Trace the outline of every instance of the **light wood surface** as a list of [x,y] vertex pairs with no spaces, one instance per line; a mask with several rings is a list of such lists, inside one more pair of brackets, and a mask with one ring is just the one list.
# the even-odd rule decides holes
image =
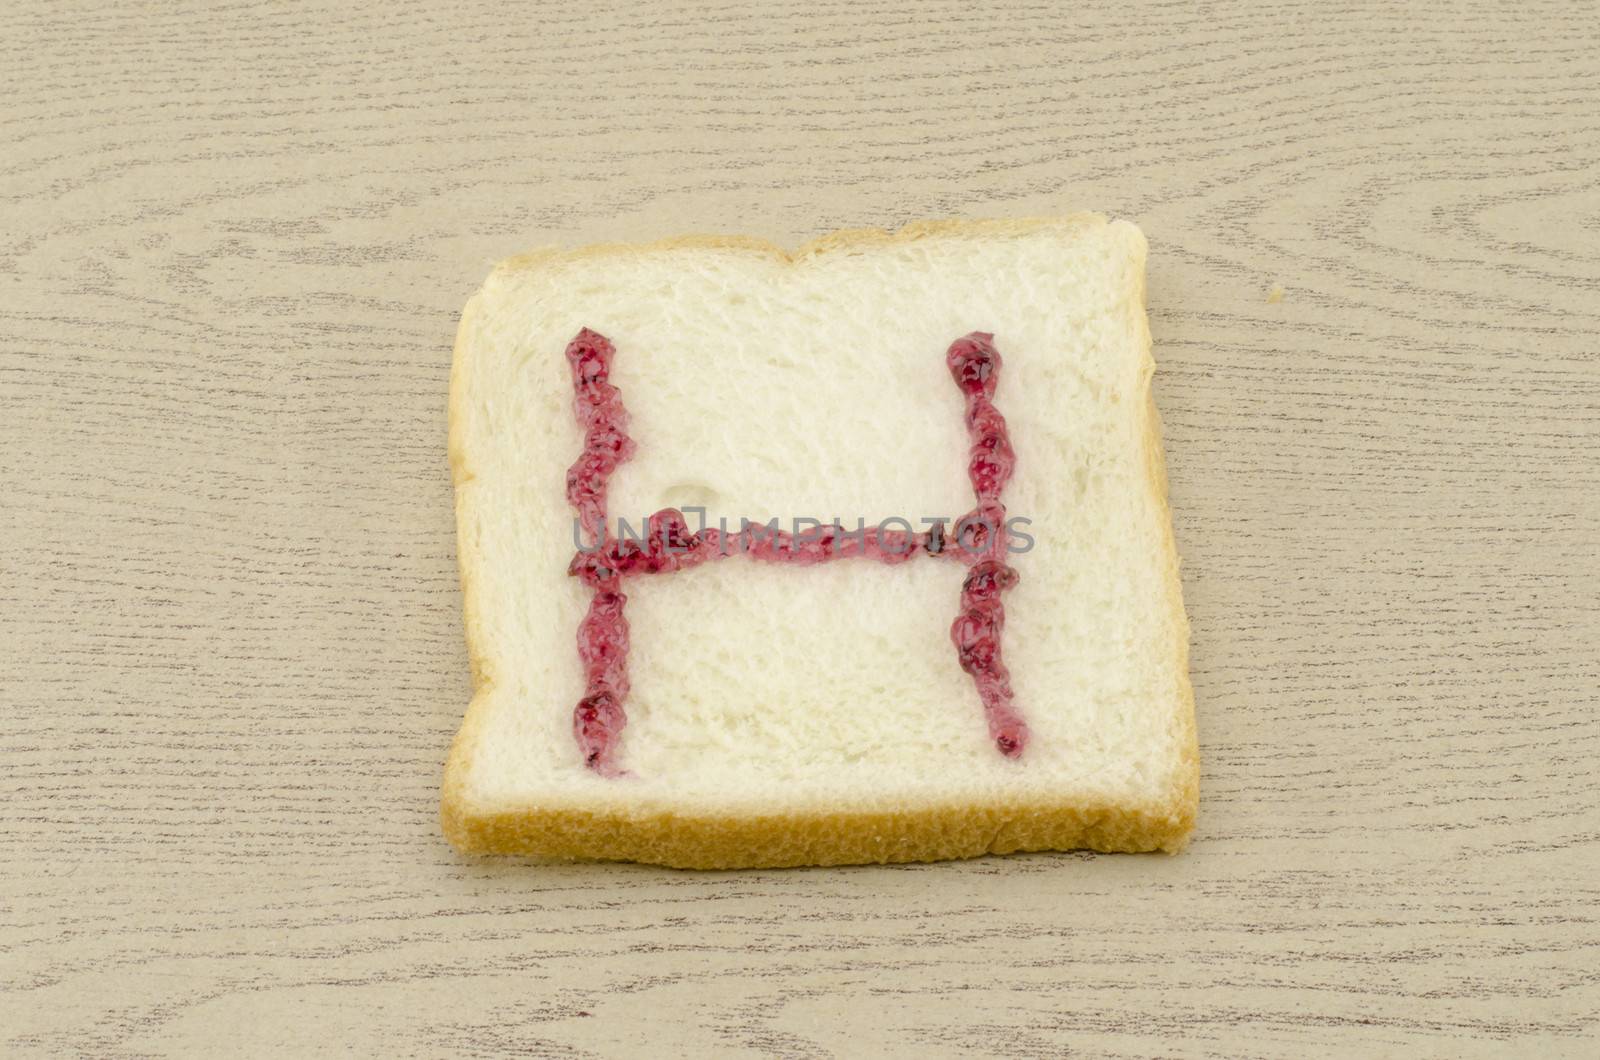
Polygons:
[[[1600,17],[1591,3],[986,4],[892,0],[797,5],[708,0],[691,4],[10,5],[0,39],[0,763],[0,1055],[939,1055],[1596,1055],[1600,1034]],[[495,260],[541,244],[736,231],[793,243],[832,229],[944,216],[1018,216],[1084,209],[1136,219],[1151,239],[1150,310],[1193,649],[1204,771],[1200,830],[1181,857],[1030,856],[928,866],[725,874],[464,860],[439,839],[436,783],[468,694],[444,439],[448,356],[458,310]]]

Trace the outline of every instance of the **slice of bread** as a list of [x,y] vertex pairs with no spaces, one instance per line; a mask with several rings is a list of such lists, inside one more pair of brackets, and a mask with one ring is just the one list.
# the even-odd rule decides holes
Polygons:
[[[897,233],[841,232],[789,254],[763,242],[709,238],[536,253],[500,264],[463,312],[452,370],[449,453],[455,480],[467,637],[476,691],[448,761],[443,794],[444,833],[462,851],[628,860],[701,868],[927,860],[1031,849],[1178,850],[1197,812],[1198,763],[1184,617],[1166,491],[1143,298],[1146,241],[1134,225],[1086,215],[1035,221],[916,224]],[[740,554],[737,528],[774,519],[889,527],[878,540],[906,548],[904,562],[881,562],[831,543],[820,558]],[[643,545],[613,542],[585,567],[567,470],[587,467],[609,537],[666,509],[705,509],[705,526],[728,525],[717,557],[695,514],[674,541],[694,555],[664,560],[663,530]],[[984,501],[972,457],[1001,448],[994,430],[1008,430],[1015,468],[991,497],[1017,525],[969,548],[930,539],[929,518],[960,519]],[[985,558],[1016,572],[1016,585],[980,598],[972,575]],[[590,605],[605,591],[628,642],[594,636]],[[961,639],[959,614],[979,623],[1004,654],[992,659]],[[1013,707],[1026,741],[1006,744],[1004,711]],[[972,410],[987,386],[1002,420]]]

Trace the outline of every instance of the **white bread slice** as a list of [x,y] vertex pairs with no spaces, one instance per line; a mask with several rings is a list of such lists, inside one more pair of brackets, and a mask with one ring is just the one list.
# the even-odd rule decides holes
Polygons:
[[[897,232],[839,232],[789,254],[764,242],[711,238],[537,253],[501,263],[463,312],[452,369],[449,452],[455,480],[467,637],[476,691],[445,769],[444,833],[462,851],[630,860],[703,868],[928,860],[1037,849],[1179,850],[1193,827],[1199,766],[1187,664],[1188,637],[1170,523],[1143,297],[1146,241],[1134,225],[1081,215],[1037,221],[923,223]],[[689,570],[626,578],[630,685],[616,777],[587,768],[573,734],[573,709],[587,689],[575,638],[594,591],[567,572],[576,548],[564,474],[585,447],[564,349],[583,327],[608,336],[636,450],[611,476],[607,512],[635,524],[665,506],[705,506],[710,524],[763,520],[958,517],[974,507],[962,397],[944,363],[947,346],[970,331],[992,332],[1003,361],[994,402],[1009,422],[1017,469],[1003,493],[1009,515],[1029,518],[1034,547],[1009,559],[1021,582],[1005,596],[1004,658],[1032,738],[1015,759],[996,752],[974,687],[949,638],[966,574],[962,564],[925,555],[893,567],[857,557],[806,567],[767,565],[742,555]]]

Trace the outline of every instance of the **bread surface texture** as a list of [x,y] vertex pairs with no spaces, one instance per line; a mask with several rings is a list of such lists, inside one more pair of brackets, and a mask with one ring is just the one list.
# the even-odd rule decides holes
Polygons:
[[[1166,487],[1144,297],[1145,238],[1131,223],[1079,215],[1026,221],[943,222],[831,235],[790,253],[760,241],[711,237],[538,252],[501,263],[464,310],[455,347],[448,418],[467,640],[475,691],[446,766],[441,813],[446,837],[463,852],[642,861],[697,869],[931,860],[1027,850],[1178,851],[1192,830],[1198,800],[1198,760],[1184,616]],[[704,509],[706,523],[824,521],[957,519],[973,507],[962,399],[945,365],[945,348],[970,331],[992,332],[1003,361],[994,403],[1006,418],[1018,459],[1004,498],[1009,516],[1024,518],[1032,547],[1009,558],[1021,580],[1005,597],[1004,658],[1032,739],[1015,760],[996,752],[976,692],[949,639],[965,573],[961,564],[925,556],[893,566],[853,557],[801,569],[735,557],[689,570],[623,579],[631,644],[621,777],[588,770],[572,734],[572,709],[586,690],[575,637],[593,591],[566,573],[576,547],[565,474],[583,447],[564,347],[585,326],[609,337],[636,453],[611,476],[607,514],[635,526],[663,507]]]

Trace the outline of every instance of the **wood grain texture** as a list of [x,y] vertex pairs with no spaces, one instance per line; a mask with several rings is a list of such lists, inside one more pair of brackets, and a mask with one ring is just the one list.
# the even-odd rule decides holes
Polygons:
[[[0,1054],[29,1055],[846,1055],[1596,1055],[1600,1022],[1600,17],[1590,2],[1155,4],[869,0],[801,6],[727,0],[634,4],[9,5],[0,44],[0,737]],[[445,847],[436,822],[439,770],[468,695],[443,430],[449,350],[458,310],[495,260],[540,244],[735,231],[793,243],[837,227],[1084,210],[1134,218],[1151,239],[1150,303],[1205,763],[1200,831],[1181,857],[1032,856],[930,866],[725,874],[467,861]]]

